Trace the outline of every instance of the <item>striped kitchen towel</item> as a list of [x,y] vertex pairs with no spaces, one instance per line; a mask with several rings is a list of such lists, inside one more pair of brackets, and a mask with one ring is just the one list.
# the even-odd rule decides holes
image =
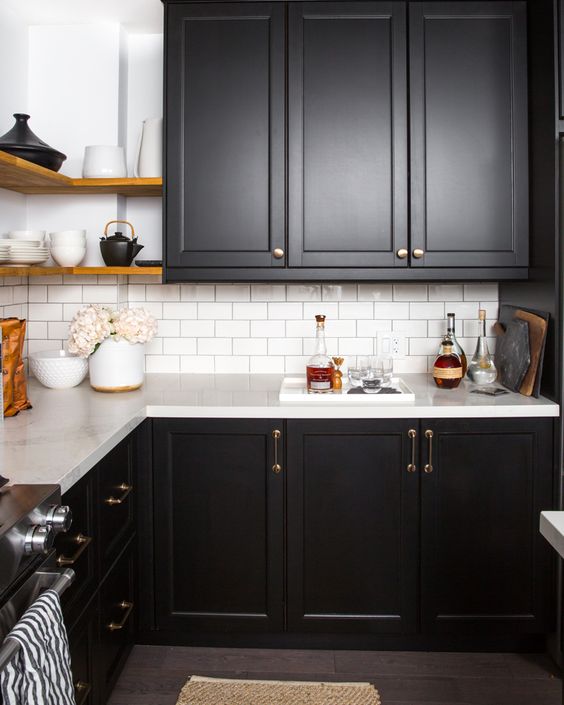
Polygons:
[[70,666],[69,646],[58,594],[52,590],[45,590],[26,612],[7,637],[20,643],[20,648],[12,660],[0,674],[0,688],[4,705],[75,705],[74,691]]

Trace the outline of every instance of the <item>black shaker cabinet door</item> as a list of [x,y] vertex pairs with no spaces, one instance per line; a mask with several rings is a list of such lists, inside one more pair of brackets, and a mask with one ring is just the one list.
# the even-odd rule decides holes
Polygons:
[[[550,630],[552,563],[551,551],[538,530],[540,511],[552,508],[552,419],[512,419],[433,420],[421,422],[421,440],[427,471],[421,475],[422,617],[423,631],[439,633],[478,634],[542,633]],[[425,431],[432,431],[433,438],[425,438]]]
[[528,260],[528,168],[526,6],[524,2],[435,2],[431,3],[410,3],[411,215],[411,267],[526,267]]
[[[281,422],[261,419],[156,419],[154,423],[154,456],[156,464],[155,503],[156,510],[155,543],[159,569],[156,574],[157,627],[180,632],[279,631],[283,625],[283,492],[285,470],[282,452],[283,438]],[[276,460],[281,467],[280,473],[272,471]],[[273,431],[281,431],[279,440],[273,437]]]
[[288,629],[296,632],[397,633],[415,632],[417,627],[418,537],[419,474],[408,469],[416,450],[417,437],[411,437],[418,427],[410,420],[288,420],[287,528],[288,541]]
[[397,250],[407,248],[407,152],[406,33],[405,4],[397,2],[315,2],[289,4],[288,108],[289,132],[289,263],[291,267],[357,267],[406,267],[408,260],[397,255]]
[[168,4],[166,16],[166,210],[165,227],[166,260],[169,267],[283,267],[284,257],[277,259],[272,252],[277,248],[284,250],[284,102],[285,11],[283,3],[244,3]]

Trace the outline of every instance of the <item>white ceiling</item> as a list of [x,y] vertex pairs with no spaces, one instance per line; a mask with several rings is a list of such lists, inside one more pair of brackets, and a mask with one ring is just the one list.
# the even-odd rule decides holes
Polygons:
[[124,25],[128,31],[134,32],[157,33],[162,32],[163,20],[163,5],[161,0],[1,0],[11,7],[14,13],[26,23],[32,25],[67,24],[76,24],[106,22],[117,22]]

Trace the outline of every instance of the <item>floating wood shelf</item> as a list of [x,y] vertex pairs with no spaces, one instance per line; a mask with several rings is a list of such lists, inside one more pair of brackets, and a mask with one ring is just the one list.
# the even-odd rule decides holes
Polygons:
[[162,267],[114,267],[98,266],[86,267],[44,267],[34,266],[22,267],[12,267],[0,266],[0,276],[41,276],[66,275],[124,275],[128,276],[145,275],[162,275]]
[[60,194],[67,195],[112,193],[124,196],[135,196],[139,197],[162,196],[162,178],[80,179],[72,178],[50,170],[4,152],[0,151],[0,187],[25,194]]

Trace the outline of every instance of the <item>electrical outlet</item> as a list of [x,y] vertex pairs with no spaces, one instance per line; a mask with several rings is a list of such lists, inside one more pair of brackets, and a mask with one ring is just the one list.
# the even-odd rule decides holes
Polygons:
[[406,356],[406,338],[404,333],[384,331],[378,331],[376,338],[376,355],[389,356],[393,358],[401,358]]

